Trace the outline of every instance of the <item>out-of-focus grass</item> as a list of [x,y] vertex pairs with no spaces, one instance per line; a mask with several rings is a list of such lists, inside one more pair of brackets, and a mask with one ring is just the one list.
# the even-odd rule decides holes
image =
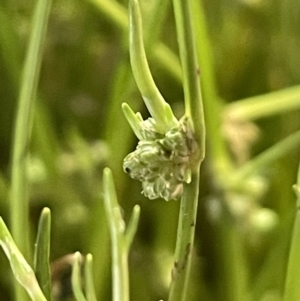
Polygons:
[[[127,39],[128,35],[104,10],[100,10],[92,1],[54,1],[51,12],[39,86],[32,141],[30,147],[31,157],[28,175],[30,182],[30,223],[35,232],[40,210],[47,205],[52,211],[52,234],[51,261],[77,250],[84,254],[92,252],[94,260],[95,286],[99,300],[110,300],[110,247],[101,189],[103,167],[108,165],[113,170],[119,202],[123,208],[125,221],[134,204],[141,205],[141,217],[137,236],[133,244],[130,259],[131,300],[157,300],[166,297],[176,233],[178,202],[148,201],[140,193],[140,184],[130,180],[122,171],[122,158],[135,144],[119,104],[126,101],[134,108],[144,110],[130,70]],[[218,97],[220,108],[216,113],[220,123],[215,130],[218,137],[227,136],[226,145],[233,165],[242,164],[300,128],[300,111],[297,107],[290,111],[255,120],[256,129],[249,121],[221,119],[221,115],[234,101],[297,85],[300,81],[300,68],[299,1],[291,0],[288,6],[278,1],[203,1],[210,51],[212,74],[211,81],[215,80],[215,92],[206,95]],[[194,255],[189,300],[230,300],[230,294],[226,289],[232,270],[223,264],[230,244],[223,239],[233,226],[231,238],[245,265],[250,300],[279,300],[283,289],[292,223],[295,207],[295,197],[291,187],[296,181],[299,149],[295,150],[264,169],[261,173],[264,181],[251,185],[253,192],[260,183],[266,184],[265,192],[258,196],[252,204],[243,193],[232,192],[231,200],[246,212],[243,216],[228,212],[219,200],[224,199],[216,170],[210,136],[207,136],[208,150],[202,172],[198,222],[196,232],[196,247]],[[29,34],[31,16],[35,1],[7,1],[0,2],[0,169],[0,215],[8,221],[8,197],[12,132],[22,65]],[[163,64],[166,60],[156,55],[160,46],[178,56],[172,4],[165,5],[165,13],[155,13],[161,1],[141,1],[144,21],[147,52],[157,85],[175,110],[177,115],[181,117],[183,95],[182,86],[174,72]],[[12,287],[6,275],[10,272],[4,256],[0,255],[0,293],[2,300],[12,300]],[[259,228],[266,220],[266,215],[251,215],[257,204],[272,209],[278,216],[278,227]],[[121,7],[125,13],[127,1],[116,1]],[[197,47],[202,47],[200,40]]]

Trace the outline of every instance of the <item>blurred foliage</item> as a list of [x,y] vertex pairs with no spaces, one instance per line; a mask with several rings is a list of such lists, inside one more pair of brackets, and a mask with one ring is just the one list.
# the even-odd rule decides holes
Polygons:
[[[111,295],[110,243],[102,196],[102,171],[105,166],[111,167],[114,174],[119,201],[124,210],[125,221],[135,204],[141,205],[140,225],[130,253],[131,300],[156,300],[166,298],[175,243],[179,202],[149,201],[140,193],[140,183],[130,180],[122,170],[122,161],[125,155],[134,148],[134,138],[123,116],[120,104],[125,101],[143,113],[144,109],[130,70],[127,42],[128,34],[116,20],[96,5],[96,1],[63,0],[54,2],[50,17],[36,107],[28,176],[30,183],[30,221],[34,238],[39,215],[43,207],[48,206],[52,212],[52,233],[51,260],[55,261],[56,278],[65,285],[55,293],[63,300],[68,300],[70,265],[60,258],[76,251],[93,254],[94,260],[95,286],[99,300],[109,300]],[[242,249],[249,275],[249,288],[253,300],[280,300],[284,283],[286,264],[296,199],[291,188],[295,182],[299,157],[299,149],[264,169],[261,176],[265,191],[256,199],[269,213],[244,218],[251,221],[246,224],[233,216],[232,212],[223,212],[219,201],[221,192],[216,184],[211,167],[210,149],[208,149],[202,173],[195,250],[188,300],[230,300],[222,276],[226,267],[220,264],[223,250],[222,233],[227,231],[223,224],[228,217],[242,240]],[[227,1],[203,0],[218,94],[222,100],[223,107],[236,100],[289,87],[300,83],[300,2],[296,0],[233,0]],[[9,185],[12,133],[22,64],[30,30],[30,21],[35,1],[1,0],[0,6],[0,215],[7,221],[9,214]],[[158,26],[146,39],[151,70],[162,93],[171,104],[178,116],[183,113],[182,87],[177,75],[165,66],[155,53],[161,42],[177,55],[176,33],[172,5],[166,5],[166,13],[160,16],[161,26],[152,23],[156,15],[152,10],[156,1],[141,1],[146,27]],[[248,152],[246,158],[230,144],[232,160],[248,160],[300,128],[300,109],[258,120],[247,128],[238,126],[243,136],[254,130],[255,136],[242,152]],[[9,265],[1,252],[0,257],[0,300],[12,300]],[[278,223],[267,228],[259,229],[260,221],[264,224],[270,213],[277,215]],[[127,1],[97,1],[105,6],[109,2],[119,5],[126,10]],[[238,207],[248,204],[240,195],[233,195]]]

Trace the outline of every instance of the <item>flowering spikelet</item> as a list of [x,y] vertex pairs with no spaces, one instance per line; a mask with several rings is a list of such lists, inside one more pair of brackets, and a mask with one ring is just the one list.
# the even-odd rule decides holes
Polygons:
[[183,189],[183,183],[190,183],[191,179],[191,171],[189,159],[197,147],[193,136],[186,119],[181,120],[176,127],[172,128],[164,134],[157,132],[154,119],[150,118],[141,122],[141,135],[143,139],[139,141],[136,150],[125,157],[123,167],[125,172],[129,174],[132,178],[142,182],[143,194],[150,199],[163,198],[167,201],[171,199],[177,199],[181,196]]

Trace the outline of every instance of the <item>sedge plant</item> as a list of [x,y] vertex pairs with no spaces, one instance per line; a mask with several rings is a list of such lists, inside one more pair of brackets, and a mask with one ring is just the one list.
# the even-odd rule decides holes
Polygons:
[[168,201],[172,199],[181,199],[180,213],[178,227],[177,241],[169,295],[169,301],[185,300],[187,285],[189,276],[196,218],[199,189],[200,167],[205,155],[205,131],[204,116],[201,96],[199,76],[199,69],[197,64],[196,51],[190,14],[190,4],[185,1],[174,1],[175,14],[183,76],[183,82],[185,98],[185,115],[181,120],[177,120],[172,111],[170,105],[166,102],[155,84],[148,65],[144,48],[142,32],[142,22],[138,0],[130,0],[129,5],[130,57],[133,74],[146,106],[151,117],[144,121],[140,113],[134,113],[128,104],[123,104],[123,111],[128,121],[139,141],[136,150],[128,155],[124,160],[124,171],[133,178],[142,182],[143,194],[150,199],[162,198]]
[[[297,183],[294,187],[298,199],[286,274],[283,294],[268,295],[269,283],[277,265],[278,254],[282,257],[282,248],[275,248],[254,282],[251,277],[241,233],[246,229],[252,238],[262,237],[277,225],[279,218],[273,210],[261,206],[259,200],[266,190],[266,181],[263,177],[263,171],[283,158],[286,154],[299,149],[300,135],[298,130],[240,165],[234,162],[219,129],[224,120],[248,122],[288,112],[299,109],[299,86],[226,104],[218,95],[211,56],[210,42],[207,32],[204,12],[199,1],[173,0],[173,5],[179,45],[179,57],[157,38],[158,24],[149,23],[144,47],[141,13],[138,0],[129,0],[129,22],[126,16],[126,9],[118,2],[103,0],[89,0],[113,25],[125,33],[129,32],[129,48],[132,73],[142,97],[151,117],[144,120],[134,105],[123,103],[122,108],[126,118],[139,142],[135,150],[124,158],[123,169],[132,178],[141,181],[143,195],[151,200],[160,198],[170,202],[175,199],[180,205],[176,244],[172,267],[169,272],[168,301],[188,301],[188,289],[198,205],[201,164],[205,156],[205,137],[207,132],[209,149],[207,158],[210,162],[217,197],[209,202],[211,207],[205,214],[209,215],[216,233],[214,237],[218,250],[216,264],[223,273],[216,278],[221,292],[206,292],[207,300],[215,300],[213,296],[221,296],[224,301],[273,300],[295,301],[300,299],[298,280],[299,276],[299,170]],[[34,104],[38,82],[43,48],[51,1],[39,0],[34,14],[28,51],[26,56],[21,84],[14,136],[11,181],[11,233],[0,216],[0,245],[8,259],[15,279],[15,300],[53,301],[50,265],[50,232],[51,216],[48,207],[43,210],[40,218],[33,256],[31,250],[28,218],[29,214],[28,179],[26,172],[29,162],[28,157]],[[111,240],[112,274],[112,295],[114,301],[130,301],[129,287],[134,287],[136,283],[129,284],[129,253],[137,228],[141,208],[137,204],[133,209],[132,216],[126,226],[118,200],[111,169],[105,168],[103,174],[103,196],[97,195],[97,201],[102,204],[107,217],[108,230]],[[106,282],[105,271],[101,271],[101,265],[96,265],[98,279],[94,279],[92,254],[84,256],[77,252],[71,256],[73,265],[71,279],[74,298],[79,301],[96,301],[99,294],[98,282]],[[159,63],[166,74],[178,83],[183,83],[185,112],[181,119],[177,118],[155,84],[148,63],[145,50],[149,46],[149,58]],[[108,139],[114,146],[119,144],[119,136]],[[119,100],[111,105],[111,115],[115,112]],[[155,27],[155,40],[151,42],[151,27]],[[121,95],[124,84],[118,84],[115,88]],[[131,74],[124,63],[123,77]],[[200,68],[203,94],[203,107],[200,86]],[[108,133],[112,122],[108,121]],[[101,243],[109,243],[103,237]],[[160,7],[157,0],[156,11]],[[118,158],[124,153],[121,149]],[[99,220],[97,226],[103,226]],[[119,180],[123,175],[117,174]],[[37,120],[44,119],[39,115]]]

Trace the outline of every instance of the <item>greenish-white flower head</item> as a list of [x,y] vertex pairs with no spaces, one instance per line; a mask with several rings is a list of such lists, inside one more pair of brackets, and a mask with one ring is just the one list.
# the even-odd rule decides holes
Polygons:
[[166,200],[181,198],[184,183],[190,183],[191,179],[190,157],[196,151],[196,143],[192,134],[192,130],[189,127],[186,119],[181,120],[177,125],[173,127],[164,134],[157,132],[156,125],[154,118],[150,118],[140,122],[140,140],[135,151],[125,157],[123,167],[125,172],[129,174],[134,179],[141,181],[143,189],[142,193],[150,199],[162,198]]

